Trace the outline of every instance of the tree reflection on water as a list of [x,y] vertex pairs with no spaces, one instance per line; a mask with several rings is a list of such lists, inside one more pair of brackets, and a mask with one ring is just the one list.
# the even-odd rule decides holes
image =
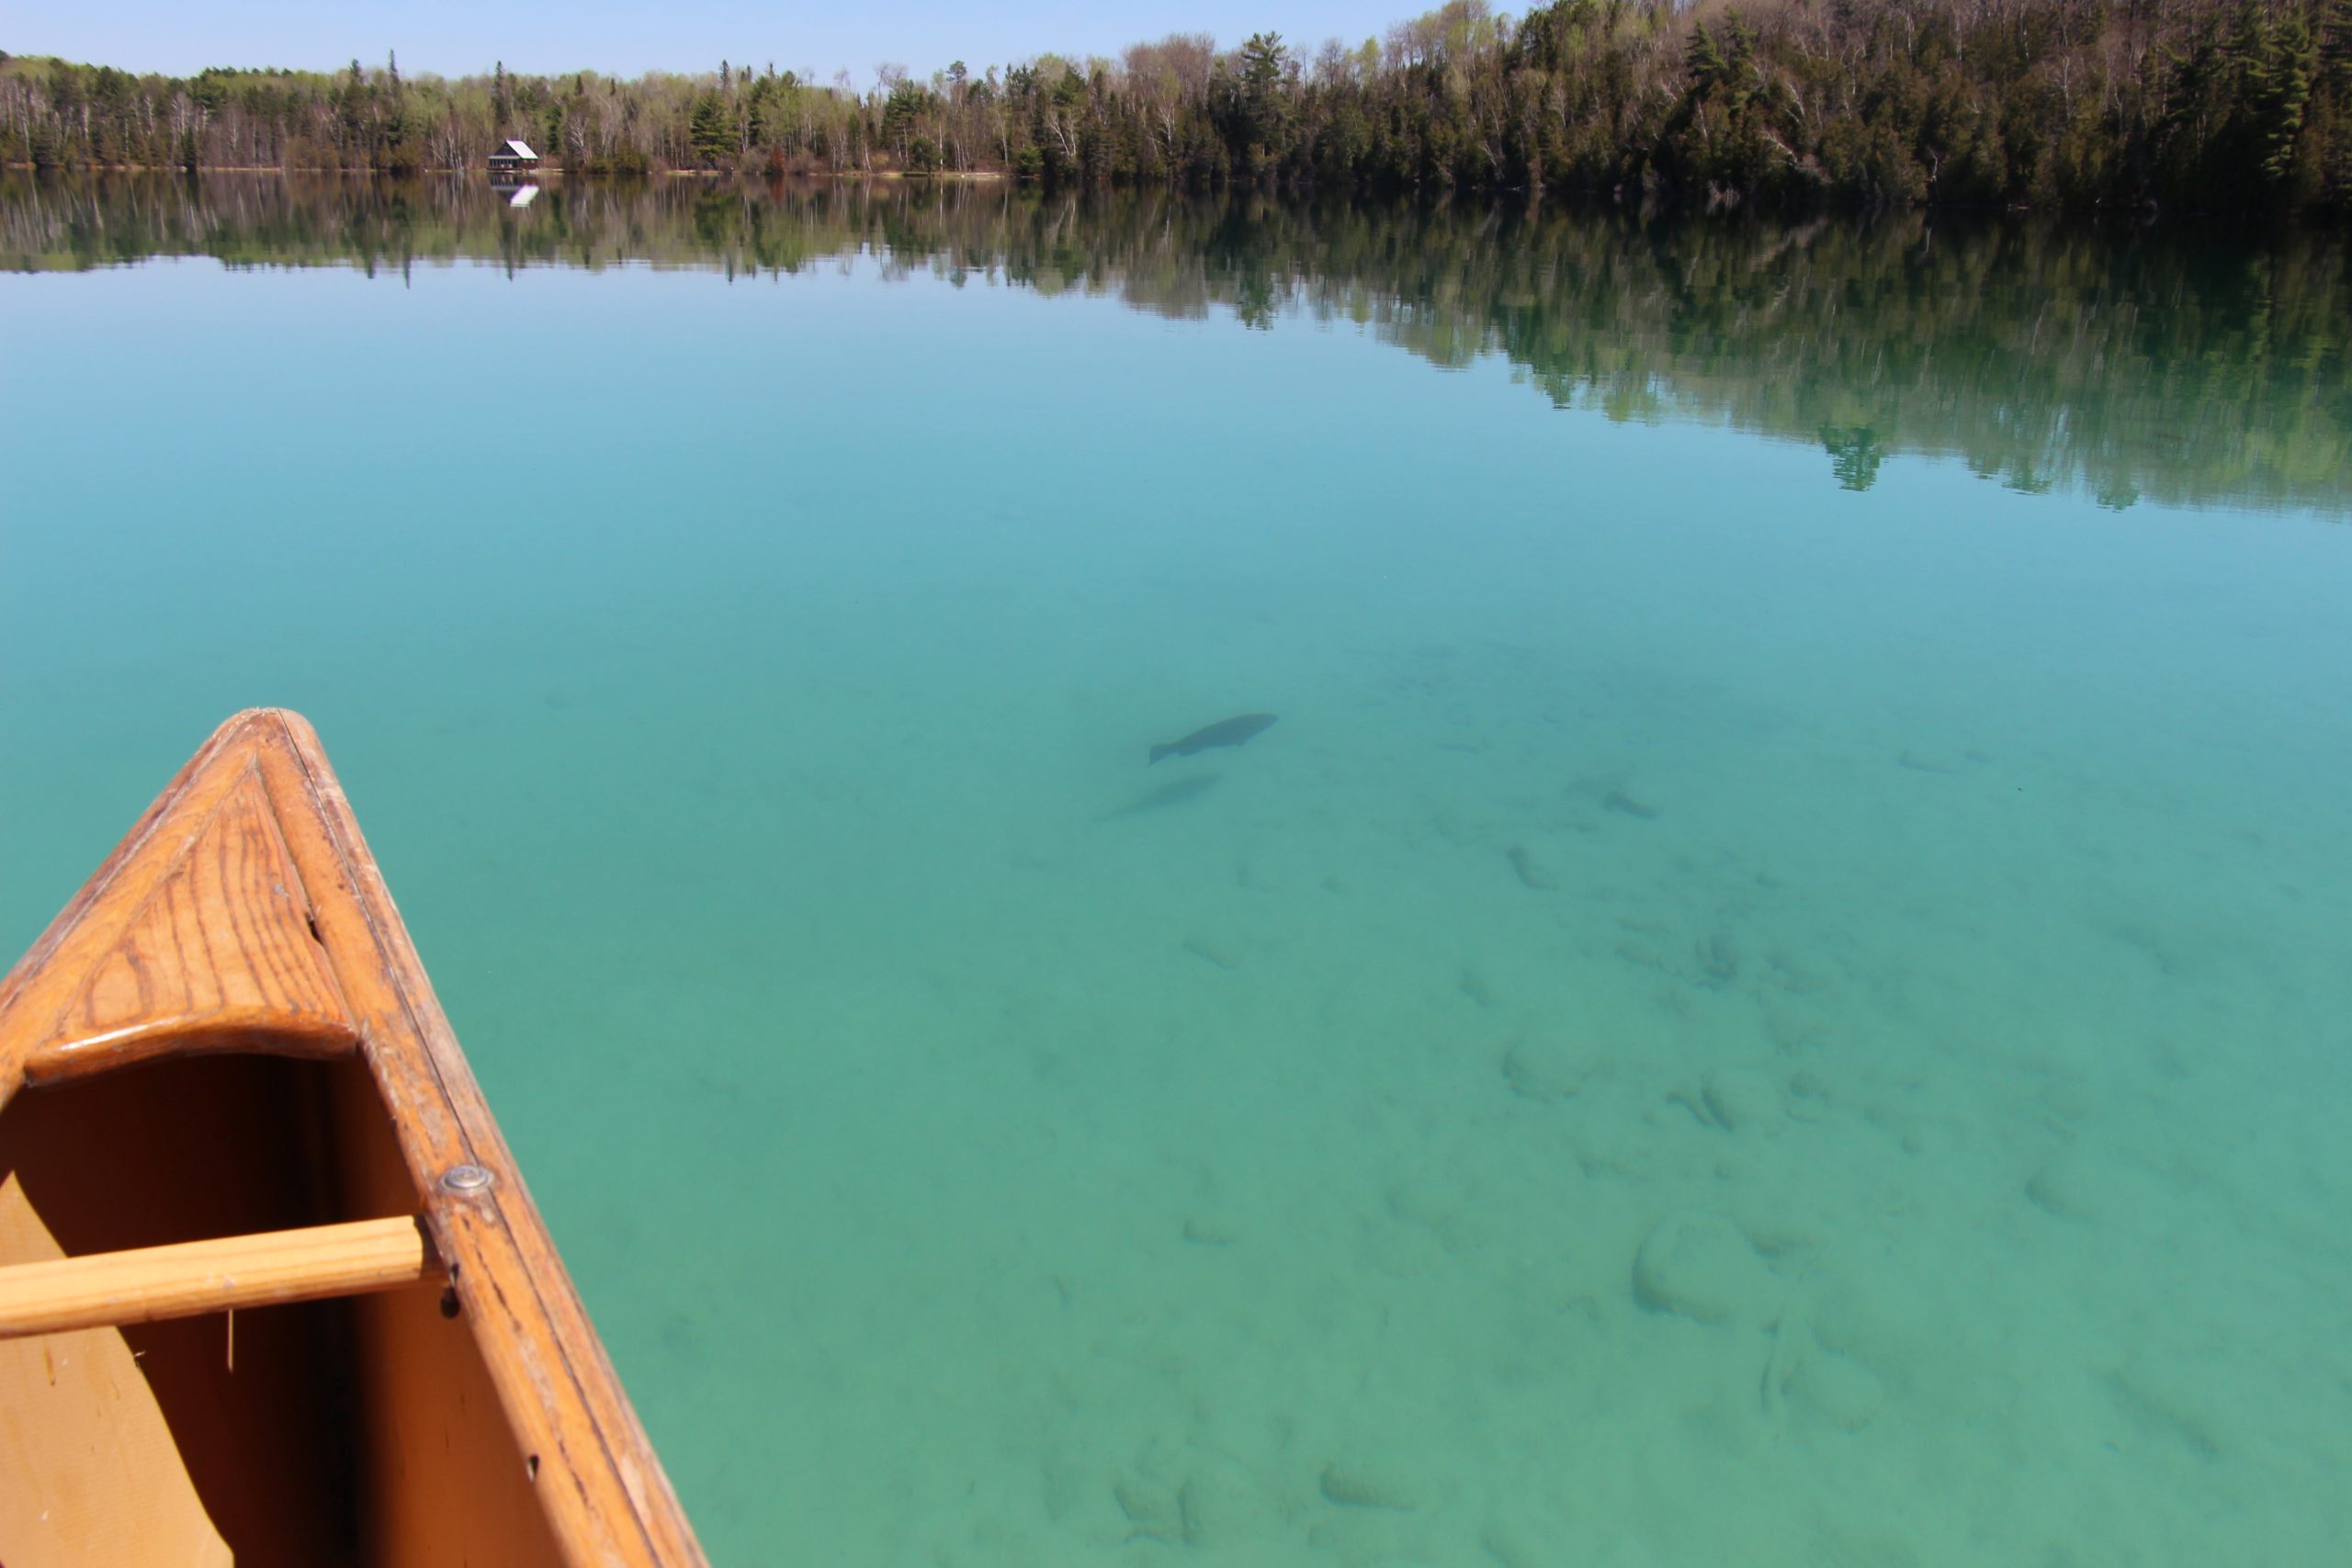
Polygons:
[[1822,447],[1825,482],[1867,490],[1890,455],[1946,455],[2018,491],[2079,489],[2119,509],[2137,500],[2308,509],[2336,516],[2352,510],[2352,382],[2345,340],[2352,306],[2339,236],[2286,229],[2262,233],[1913,214],[1801,223],[1539,207],[1286,203],[1256,197],[1045,195],[999,182],[755,184],[698,180],[552,183],[526,208],[481,183],[234,175],[42,178],[0,175],[0,265],[13,271],[87,269],[163,256],[209,256],[235,267],[350,265],[374,276],[464,261],[508,268],[646,265],[746,277],[871,257],[884,274],[1107,296],[1170,318],[1230,316],[1257,329],[1294,317],[1348,322],[1443,368],[1499,354],[1554,403],[1623,420],[1702,419]]

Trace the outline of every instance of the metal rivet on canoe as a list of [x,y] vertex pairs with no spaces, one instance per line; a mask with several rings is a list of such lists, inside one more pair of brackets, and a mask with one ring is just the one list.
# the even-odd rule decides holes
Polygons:
[[494,1175],[487,1168],[477,1164],[466,1163],[452,1167],[440,1177],[439,1185],[445,1192],[460,1197],[475,1197],[486,1192],[494,1185]]

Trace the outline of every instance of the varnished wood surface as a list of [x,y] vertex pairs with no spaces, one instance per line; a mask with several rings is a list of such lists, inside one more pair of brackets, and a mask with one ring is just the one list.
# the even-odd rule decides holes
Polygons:
[[352,1295],[420,1283],[439,1271],[417,1223],[398,1218],[359,1221],[0,1266],[0,1339]]
[[[0,1105],[26,1083],[45,1084],[199,1049],[334,1057],[356,1053],[373,1081],[435,1252],[449,1269],[453,1292],[553,1540],[570,1564],[701,1564],[702,1553],[588,1319],[435,997],[341,789],[308,723],[282,710],[251,710],[226,722],[176,777],[98,873],[0,985]],[[443,1176],[463,1164],[491,1171],[490,1187],[469,1195],[443,1187]]]
[[94,880],[100,896],[68,911],[0,987],[0,1063],[13,1052],[22,1078],[45,1082],[163,1054],[236,1047],[327,1056],[356,1048],[356,1035],[308,906],[259,768],[258,749],[223,748],[216,735],[211,765],[179,782],[173,810],[148,819]]

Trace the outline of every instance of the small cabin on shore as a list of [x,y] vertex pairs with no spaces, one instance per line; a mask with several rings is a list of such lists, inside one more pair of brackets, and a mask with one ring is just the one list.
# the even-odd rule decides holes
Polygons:
[[527,174],[537,170],[540,157],[525,141],[508,138],[488,157],[489,169],[493,175]]

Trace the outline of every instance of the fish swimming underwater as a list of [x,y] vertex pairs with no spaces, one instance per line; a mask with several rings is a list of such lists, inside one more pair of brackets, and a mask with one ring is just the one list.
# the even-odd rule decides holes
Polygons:
[[1154,745],[1150,748],[1149,763],[1156,763],[1169,755],[1190,756],[1205,750],[1227,747],[1238,748],[1276,722],[1276,715],[1257,713],[1238,716],[1208,726],[1170,743]]

